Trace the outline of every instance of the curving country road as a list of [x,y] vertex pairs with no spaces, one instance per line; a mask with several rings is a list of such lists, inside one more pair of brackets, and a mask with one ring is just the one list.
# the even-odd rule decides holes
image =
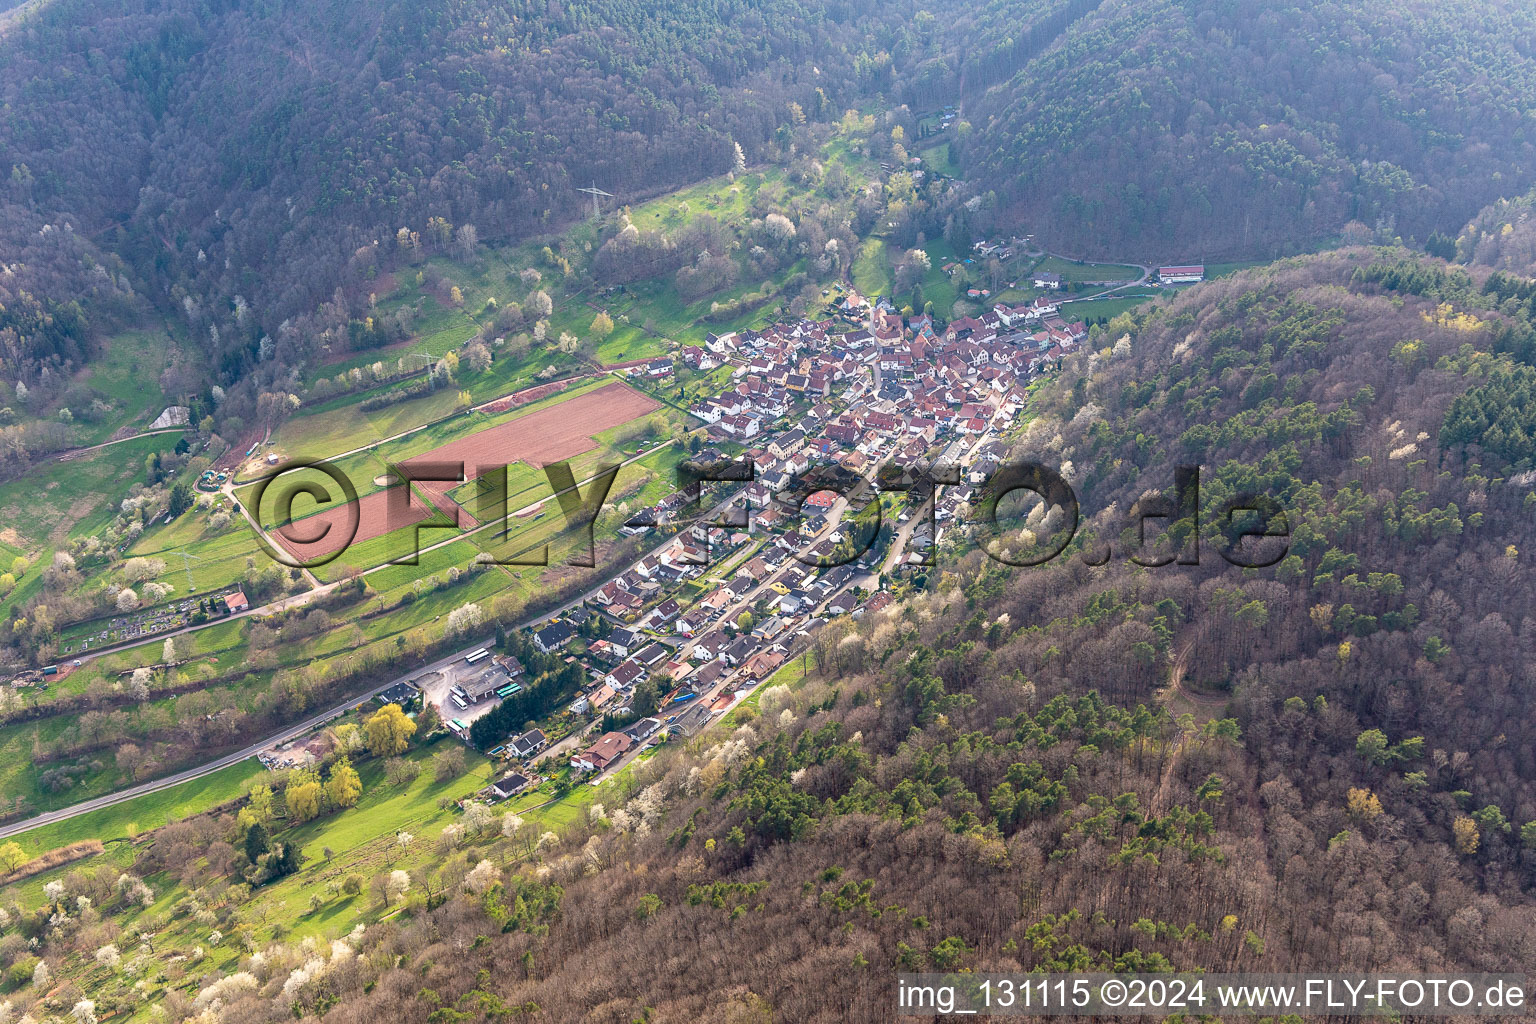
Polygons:
[[[460,660],[469,652],[490,645],[490,637],[466,645],[457,652],[399,675],[359,695],[351,697],[331,708],[262,738],[241,749],[186,770],[26,819],[0,825],[0,839],[120,803],[202,777],[254,756],[266,748],[304,734],[318,726],[367,702],[390,687],[445,668]],[[582,605],[611,579],[672,543],[676,535],[669,533],[660,542],[640,553],[631,561],[603,572],[593,586],[555,608],[545,610],[508,627],[508,631],[524,628],[564,614]],[[727,498],[710,512],[713,517],[731,498]],[[160,640],[169,634],[159,634],[153,640]]]
[[1101,298],[1126,289],[1146,285],[1153,272],[1153,267],[1127,261],[1119,263],[1112,263],[1101,261],[1087,260],[1041,249],[1041,253],[1045,256],[1090,266],[1132,266],[1140,271],[1141,275],[1137,280],[1124,283],[1087,296],[1060,299],[1058,304],[1089,301]]
[[[249,758],[271,745],[302,734],[326,721],[366,702],[399,680],[393,680],[366,693],[228,755],[187,770],[27,819],[0,826],[0,839],[44,825],[69,819],[88,812],[112,806],[130,799],[160,791],[210,774]],[[412,676],[440,668],[458,658],[454,656],[410,674]]]
[[[414,669],[379,685],[360,695],[351,697],[329,709],[267,736],[243,748],[192,768],[66,807],[0,826],[0,839],[114,805],[203,777],[252,757],[271,746],[300,736],[330,720],[366,703],[390,687],[445,668],[462,659],[467,652],[489,645],[491,638],[485,638],[453,654]],[[547,611],[515,628],[562,614],[586,600],[590,591],[555,609]]]

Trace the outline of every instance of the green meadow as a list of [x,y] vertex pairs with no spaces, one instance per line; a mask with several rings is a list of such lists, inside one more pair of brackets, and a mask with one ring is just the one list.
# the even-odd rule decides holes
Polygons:
[[[167,364],[170,343],[164,332],[146,331],[128,331],[110,337],[101,342],[98,354],[76,376],[70,388],[52,411],[56,416],[59,408],[72,408],[76,444],[90,445],[106,441],[122,428],[146,429],[169,403],[162,397],[157,381]],[[112,408],[93,422],[88,408],[92,400],[101,400]]]

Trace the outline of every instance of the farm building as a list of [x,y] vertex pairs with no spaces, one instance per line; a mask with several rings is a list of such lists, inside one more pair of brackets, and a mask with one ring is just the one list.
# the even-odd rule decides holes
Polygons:
[[1171,266],[1158,268],[1159,283],[1166,284],[1180,284],[1197,283],[1204,279],[1204,265],[1189,265],[1187,266]]

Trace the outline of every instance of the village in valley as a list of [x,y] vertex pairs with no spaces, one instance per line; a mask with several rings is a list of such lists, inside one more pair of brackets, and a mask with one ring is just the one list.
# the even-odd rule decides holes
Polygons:
[[[752,326],[710,331],[660,354],[598,367],[598,372],[505,395],[466,412],[498,416],[517,406],[555,403],[520,429],[527,436],[553,415],[571,421],[563,389],[615,401],[623,391],[639,408],[667,409],[677,425],[671,438],[633,449],[632,460],[674,445],[695,464],[733,467],[714,482],[671,490],[607,531],[614,540],[632,539],[645,554],[603,571],[578,598],[425,669],[418,670],[267,742],[257,759],[277,773],[327,763],[342,716],[393,703],[492,758],[493,776],[477,797],[491,803],[538,793],[558,795],[577,782],[599,784],[658,744],[699,734],[811,651],[820,628],[834,618],[878,612],[904,582],[922,582],[947,539],[967,537],[966,519],[977,490],[1007,457],[1032,384],[1089,342],[1091,313],[1127,289],[1171,288],[1204,280],[1205,267],[1087,264],[1035,250],[1031,236],[974,242],[971,252],[935,268],[956,281],[957,302],[948,319],[861,291],[850,281],[831,283],[815,316],[780,315]],[[62,664],[31,673],[41,682],[66,675],[97,649],[182,633],[225,618],[267,615],[331,590],[356,572],[325,577],[294,570],[292,596],[260,608],[237,583],[182,603],[173,616],[149,608],[81,636]],[[201,474],[195,485],[216,510],[226,505],[281,548],[301,553],[285,525],[260,523],[240,503],[253,476],[288,461],[270,437]],[[445,492],[424,492],[411,502],[411,519],[469,504]],[[556,508],[542,499],[512,514],[527,529]],[[493,555],[482,549],[467,571],[486,568]],[[378,559],[362,575],[385,571],[390,563]],[[385,495],[364,494],[364,509]]]
[[[677,356],[643,361],[623,371],[636,385],[664,396],[682,374],[695,378],[724,371],[727,386],[692,403],[687,412],[707,429],[698,462],[750,467],[750,481],[715,483],[711,502],[683,488],[633,516],[619,532],[632,537],[667,530],[672,538],[588,592],[569,609],[469,653],[452,666],[392,687],[377,698],[413,709],[429,701],[451,732],[504,762],[504,770],[478,795],[491,803],[524,794],[552,776],[595,783],[669,737],[695,735],[808,649],[817,630],[833,617],[877,612],[891,600],[890,583],[934,564],[934,551],[962,521],[978,486],[1003,462],[1030,383],[1087,342],[1088,325],[1067,319],[1069,306],[1051,294],[940,324],[927,315],[904,316],[887,301],[849,291],[831,307],[832,317],[708,335],[703,344],[683,346]],[[542,713],[493,735],[473,727],[505,701],[527,695],[529,653],[565,668],[577,685],[529,706]],[[955,466],[954,485],[894,492],[880,468]],[[897,529],[868,528],[867,507],[882,508],[882,481],[896,508]],[[1189,284],[1204,277],[1202,267],[1164,267],[1160,284]],[[815,483],[828,470],[841,473],[837,490]],[[1061,284],[1052,274],[1032,282],[1047,294]]]
[[[1138,305],[1205,277],[1205,268],[1092,262],[1041,250],[1031,235],[905,234],[878,217],[850,226],[886,178],[935,200],[958,186],[939,167],[934,133],[922,155],[888,160],[865,140],[886,133],[868,117],[825,140],[822,165],[730,174],[637,206],[602,211],[556,237],[506,249],[470,243],[409,256],[369,300],[369,323],[399,324],[390,346],[338,344],[332,359],[293,377],[289,399],[228,444],[201,437],[145,463],[161,486],[116,508],[104,542],[125,557],[110,574],[89,571],[99,559],[83,525],[43,580],[77,587],[84,612],[11,681],[12,710],[76,701],[110,708],[139,701],[196,738],[194,751],[143,746],[136,758],[44,768],[45,804],[14,803],[8,828],[41,848],[53,841],[46,814],[76,785],[119,790],[73,820],[161,818],[135,809],[177,798],[153,777],[170,769],[216,781],[236,804],[279,794],[287,821],[271,852],[248,860],[260,906],[308,900],[315,934],[394,907],[359,901],[331,920],[358,872],[381,878],[424,869],[433,853],[411,839],[432,830],[442,851],[494,825],[534,850],[565,826],[635,800],[673,759],[733,742],[761,715],[780,715],[790,692],[838,672],[839,641],[945,582],[946,568],[993,539],[972,530],[986,480],[1016,452],[1036,387],[1076,353],[1109,348]],[[606,251],[664,250],[693,234],[738,268],[699,297],[681,287],[716,257],[655,278],[618,274]],[[325,483],[315,464],[326,463],[357,490],[354,500],[267,507],[263,482]],[[306,786],[347,774],[355,760],[363,794],[304,815]],[[998,520],[1030,545],[1047,509],[1026,502]],[[460,466],[458,478],[401,476],[415,464]]]
[[1536,550],[1536,112],[1536,2],[841,3],[418,3],[0,0],[6,159],[0,228],[0,1024],[859,1024],[1008,1012],[1019,980],[1060,1014],[1129,1018],[1166,978],[1208,980],[1215,1004],[1299,1022],[1325,985],[1330,1015],[1497,1016],[1533,997],[1523,973],[1536,952],[1536,734],[1518,714],[1532,690],[1536,599],[1517,585]]

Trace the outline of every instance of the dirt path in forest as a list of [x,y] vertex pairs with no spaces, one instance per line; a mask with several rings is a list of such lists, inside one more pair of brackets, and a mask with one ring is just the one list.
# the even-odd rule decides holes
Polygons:
[[[1189,660],[1199,640],[1198,635],[1183,646],[1172,662],[1168,684],[1156,694],[1158,702],[1171,711],[1174,700],[1181,698],[1200,708],[1213,709],[1224,708],[1228,701],[1228,697],[1196,694],[1183,687],[1182,683],[1188,669]],[[1190,736],[1182,733],[1172,746],[1158,786],[1150,802],[1149,813],[1155,816],[1165,812],[1170,802],[1174,777],[1182,758],[1189,746]]]

